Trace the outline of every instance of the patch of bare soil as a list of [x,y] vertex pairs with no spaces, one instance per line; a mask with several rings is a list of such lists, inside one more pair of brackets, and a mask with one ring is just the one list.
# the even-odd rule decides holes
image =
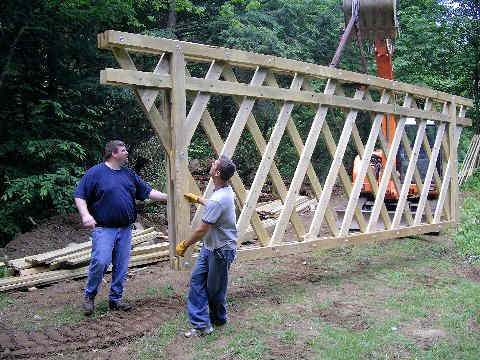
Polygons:
[[85,349],[107,347],[141,335],[171,318],[172,314],[176,314],[183,303],[183,298],[173,296],[164,301],[153,299],[138,301],[134,310],[126,313],[122,312],[109,313],[101,318],[87,319],[71,325],[59,327],[54,329],[48,328],[30,332],[25,332],[10,328],[5,324],[0,325],[0,346],[2,358],[33,358],[53,353],[57,354]]
[[368,324],[363,318],[363,310],[361,306],[357,304],[349,303],[344,303],[336,301],[333,304],[333,309],[326,311],[319,311],[319,317],[323,320],[328,323],[339,325],[351,331],[363,331],[369,328]]
[[78,214],[73,214],[66,216],[57,216],[49,219],[39,224],[36,228],[29,232],[17,235],[16,238],[8,243],[4,249],[0,248],[0,255],[5,255],[10,259],[14,259],[50,251],[62,248],[73,242],[78,243],[88,241],[89,237],[89,230],[83,228]]
[[402,332],[407,336],[413,338],[419,347],[425,350],[430,349],[437,343],[447,336],[447,332],[443,329],[439,328],[430,328],[419,321],[415,321],[410,323],[403,327]]
[[[28,358],[33,359],[44,357],[70,359],[129,359],[129,343],[149,334],[164,323],[185,312],[185,299],[188,289],[189,273],[171,271],[166,262],[142,268],[129,270],[125,296],[135,307],[130,313],[109,312],[87,319],[80,316],[80,321],[66,321],[64,325],[58,319],[58,310],[70,305],[74,312],[79,312],[85,279],[66,281],[30,292],[13,292],[9,294],[11,305],[0,308],[0,359]],[[229,309],[232,322],[246,325],[251,315],[251,304],[255,303],[264,308],[292,307],[292,313],[301,313],[301,306],[314,307],[327,301],[334,306],[326,308],[317,307],[316,315],[324,322],[340,326],[353,332],[366,331],[370,324],[365,320],[374,310],[376,316],[388,318],[389,314],[368,308],[350,299],[355,299],[357,288],[352,279],[372,272],[371,265],[367,260],[359,259],[346,271],[339,271],[334,263],[313,261],[309,256],[287,256],[281,259],[283,271],[278,272],[278,266],[274,260],[234,263],[232,271],[232,285],[229,290],[229,298],[234,300]],[[36,230],[19,236],[7,246],[6,251],[10,259],[61,248],[72,242],[82,242],[88,239],[89,233],[81,227],[80,220],[76,214],[65,218],[58,217],[39,225]],[[271,359],[308,359],[310,354],[304,343],[305,338],[297,339],[296,343],[281,342],[268,338]],[[430,329],[427,324],[413,323],[401,330],[407,335],[416,339],[422,348],[429,348],[446,335],[443,329]],[[284,304],[285,298],[276,290],[299,283],[302,288],[315,288],[314,301],[310,304]],[[460,275],[480,281],[480,266],[459,267],[455,268]],[[418,281],[427,287],[435,286],[439,280],[426,271],[418,276]],[[179,346],[169,344],[165,350],[169,358],[178,359],[185,355]],[[268,275],[264,281],[246,282],[242,279],[258,269]],[[339,258],[351,252],[351,248],[332,249],[329,256]],[[110,274],[106,278],[108,285],[102,286],[97,301],[107,299]],[[376,291],[379,297],[397,291],[385,285]],[[342,281],[342,286],[330,286],[327,281],[331,278]],[[394,268],[403,265],[385,260],[384,268]],[[312,214],[302,214],[301,218],[308,226]],[[183,334],[179,333],[171,344],[181,343]],[[40,318],[51,320],[43,326],[37,326]],[[479,324],[472,321],[471,328],[478,328]],[[169,292],[162,295],[160,290],[169,288]],[[314,335],[303,329],[305,336]]]

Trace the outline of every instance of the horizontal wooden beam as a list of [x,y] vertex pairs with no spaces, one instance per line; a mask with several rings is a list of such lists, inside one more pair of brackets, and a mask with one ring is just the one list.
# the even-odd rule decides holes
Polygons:
[[[269,86],[256,86],[219,80],[206,80],[202,78],[187,77],[185,81],[185,88],[189,91],[198,91],[223,95],[238,96],[243,96],[280,101],[289,101],[299,103],[330,106],[402,116],[448,122],[452,120],[450,116],[432,111],[426,111],[379,103],[366,100],[358,100],[343,96],[329,95],[308,91],[301,91],[277,88]],[[161,88],[171,88],[172,84],[170,76],[154,74],[140,71],[113,69],[105,69],[100,72],[100,83],[105,85],[150,87]],[[458,125],[471,126],[471,119],[457,117],[456,121]]]
[[[327,95],[315,92],[294,90],[265,86],[253,86],[245,84],[219,80],[208,80],[201,78],[187,77],[185,87],[187,91],[196,91],[234,96],[245,96],[264,99],[330,106],[402,116],[449,122],[453,120],[450,116],[436,112],[419,110],[388,104],[382,104],[375,102],[355,99],[343,96]],[[170,76],[130,70],[112,69],[101,70],[100,80],[102,84],[121,86],[136,86],[158,88],[171,88],[172,84]],[[471,126],[471,119],[457,117],[456,122],[459,126]]]
[[378,231],[373,233],[358,233],[343,237],[339,237],[305,238],[305,241],[301,242],[284,243],[280,245],[265,247],[254,247],[246,249],[239,249],[236,256],[243,261],[276,257],[306,252],[323,249],[327,249],[360,244],[369,243],[397,238],[409,237],[415,235],[442,231],[448,228],[455,226],[455,222],[444,222],[442,223],[408,227],[391,230]]
[[316,78],[325,79],[331,78],[343,82],[357,83],[376,88],[391,90],[395,92],[408,93],[413,96],[424,98],[430,98],[442,101],[454,101],[459,105],[473,107],[473,100],[430,89],[364,74],[357,73],[309,63],[284,58],[244,51],[161,38],[116,31],[108,30],[98,36],[98,47],[102,49],[110,49],[116,47],[124,48],[131,51],[159,55],[179,49],[185,54],[185,58],[198,61],[209,62],[216,60],[224,61],[234,65],[252,68],[259,66],[281,72],[297,73]]

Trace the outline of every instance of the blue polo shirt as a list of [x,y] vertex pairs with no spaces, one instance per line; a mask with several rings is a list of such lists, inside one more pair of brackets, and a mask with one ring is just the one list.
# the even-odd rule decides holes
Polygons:
[[104,163],[100,163],[89,169],[82,178],[74,193],[74,198],[80,198],[85,200],[87,204],[89,212],[94,218],[98,226],[113,227],[121,227],[129,225],[135,222],[137,216],[136,209],[135,200],[145,200],[149,195],[152,189],[149,185],[144,182],[134,171],[126,167],[116,170],[111,169]]

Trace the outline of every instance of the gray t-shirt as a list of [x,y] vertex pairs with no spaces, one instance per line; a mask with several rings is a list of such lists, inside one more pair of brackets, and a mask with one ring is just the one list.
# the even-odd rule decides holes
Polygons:
[[210,198],[207,202],[204,216],[202,217],[202,221],[211,225],[210,229],[204,237],[203,241],[205,247],[209,250],[214,250],[219,248],[232,249],[236,249],[237,238],[236,219],[233,190],[229,185],[215,190]]

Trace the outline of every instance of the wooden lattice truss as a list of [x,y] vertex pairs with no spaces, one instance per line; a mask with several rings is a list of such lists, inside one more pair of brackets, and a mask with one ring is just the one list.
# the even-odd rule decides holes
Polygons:
[[[189,268],[192,262],[190,253],[181,262],[174,254],[175,244],[186,238],[201,219],[203,207],[198,207],[194,218],[190,222],[190,206],[182,194],[189,192],[199,193],[199,189],[188,169],[188,148],[199,123],[216,154],[232,156],[246,128],[262,158],[248,192],[237,173],[231,180],[240,214],[237,222],[240,244],[245,237],[251,224],[258,240],[254,246],[239,246],[238,257],[249,259],[260,258],[439,231],[455,225],[457,217],[457,146],[462,128],[472,123],[465,116],[466,108],[474,105],[471,100],[428,89],[375,77],[277,57],[229,49],[107,30],[98,36],[99,47],[112,51],[122,69],[101,70],[101,83],[132,88],[168,154],[168,215],[171,265],[175,268]],[[260,192],[268,176],[284,205],[272,234],[267,231],[256,210]],[[212,96],[229,96],[237,106],[238,111],[226,139],[222,139],[207,107]],[[298,163],[290,186],[285,185],[274,159],[281,140],[287,134],[298,155]],[[294,209],[298,193],[306,176],[318,201],[310,227],[306,227]],[[265,138],[254,116],[253,108],[258,101],[268,102],[278,107],[269,139]],[[323,184],[318,178],[311,163],[314,149],[321,140],[332,158],[328,174]],[[314,113],[307,138],[303,141],[292,117],[293,107],[307,107]],[[362,213],[359,199],[365,176],[369,178],[375,194],[375,200],[369,220]],[[369,162],[378,141],[387,158],[382,178],[377,187]],[[338,224],[334,207],[331,202],[335,182],[341,183],[348,198],[343,221]],[[343,162],[349,142],[361,157],[361,170],[354,182]],[[380,128],[384,114],[394,115],[397,122],[396,134],[390,148]],[[391,177],[400,197],[394,214],[389,214],[384,203],[385,191]],[[138,71],[129,53],[155,56],[157,65],[151,72]],[[395,156],[401,142],[410,161],[402,182],[394,168]],[[363,143],[356,121],[360,113],[368,115],[371,127],[367,142]],[[420,196],[416,212],[412,212],[407,204],[407,195],[411,183],[417,186]],[[417,159],[422,146],[430,161],[426,174],[422,177],[417,167]],[[415,119],[418,131],[412,144],[405,131],[406,119]],[[441,188],[434,208],[427,199],[432,180]],[[343,128],[336,141],[334,136],[335,116],[327,115],[332,112],[345,118]],[[435,140],[432,148],[426,136],[427,120],[436,124]],[[202,67],[209,68],[203,78],[190,76],[192,66],[197,70]],[[290,223],[297,236],[296,241],[285,237]],[[252,74],[248,83],[237,80],[238,75]],[[352,220],[358,224],[360,232],[349,232]],[[204,195],[208,197],[214,186],[210,180]],[[436,165],[440,157],[443,165],[439,172]]]
[[479,165],[480,141],[480,135],[478,133],[472,137],[471,142],[467,151],[466,156],[463,162],[461,170],[459,174],[458,179],[459,185],[461,185],[472,175],[474,171],[478,169]]

